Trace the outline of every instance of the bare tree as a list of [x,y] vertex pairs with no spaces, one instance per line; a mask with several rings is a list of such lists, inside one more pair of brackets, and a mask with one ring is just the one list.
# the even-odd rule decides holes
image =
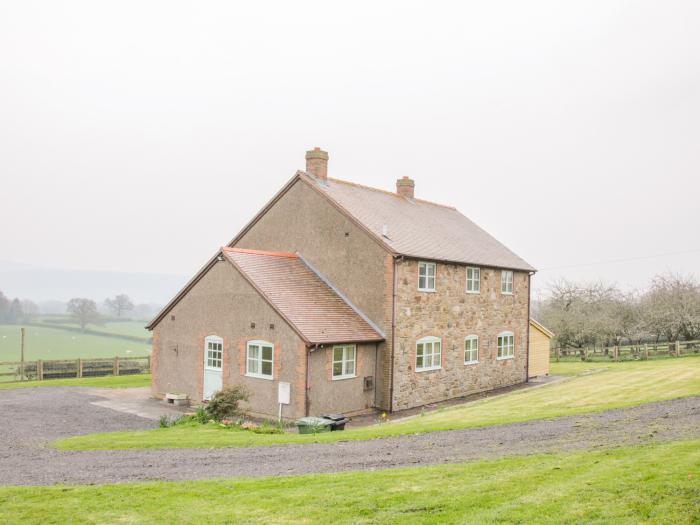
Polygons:
[[7,321],[7,319],[10,307],[10,300],[6,297],[2,291],[0,291],[0,323],[3,323]]
[[20,322],[23,318],[23,314],[22,305],[19,299],[15,298],[10,304],[7,316],[7,322],[11,324]]
[[663,335],[670,341],[675,341],[682,338],[691,339],[700,336],[700,284],[692,277],[669,273],[664,275],[658,275],[653,279],[651,288],[645,298],[645,319],[650,331],[658,337]]
[[30,300],[24,298],[21,303],[23,314],[23,320],[31,320],[40,314],[40,310],[37,304]]
[[616,287],[599,282],[578,284],[563,279],[550,285],[550,297],[542,303],[539,310],[542,322],[555,332],[558,345],[579,348],[589,345],[605,343],[619,338],[621,330],[621,319],[618,313],[620,304],[624,302],[624,297]]
[[696,279],[672,274],[656,275],[648,292],[623,294],[617,287],[602,283],[577,283],[561,280],[551,284],[549,296],[537,305],[537,313],[541,321],[556,333],[556,344],[565,347],[581,348],[593,344],[620,344],[624,341],[640,344],[644,339],[653,338],[657,342],[661,339],[672,341],[683,339],[688,340],[700,337],[700,284]]
[[83,333],[87,324],[97,322],[99,319],[96,303],[92,300],[84,298],[72,298],[67,305],[67,310],[76,320],[79,324]]
[[120,294],[111,299],[109,298],[105,300],[105,304],[119,319],[123,312],[134,310],[134,305],[128,296],[124,294]]

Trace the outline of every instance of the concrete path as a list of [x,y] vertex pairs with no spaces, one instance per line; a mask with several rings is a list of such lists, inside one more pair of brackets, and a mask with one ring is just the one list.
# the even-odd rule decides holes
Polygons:
[[62,452],[46,447],[47,443],[57,438],[100,431],[153,428],[158,422],[137,415],[115,411],[94,403],[104,400],[82,389],[68,388],[38,388],[0,391],[0,408],[4,424],[0,427],[0,484],[36,485],[60,483],[80,484],[159,480],[205,479],[218,477],[279,475],[376,469],[466,461],[520,454],[612,447],[683,439],[700,438],[700,396],[587,415],[475,429],[450,431],[366,441],[354,441],[325,444],[291,445],[242,449],[179,449],[111,451]]
[[179,408],[151,397],[151,389],[148,387],[140,388],[113,389],[105,388],[86,388],[82,391],[88,395],[99,397],[104,399],[92,401],[91,404],[121,412],[136,415],[143,418],[157,420],[164,415],[172,417],[176,417],[181,416],[184,412],[191,411],[191,409],[184,407]]

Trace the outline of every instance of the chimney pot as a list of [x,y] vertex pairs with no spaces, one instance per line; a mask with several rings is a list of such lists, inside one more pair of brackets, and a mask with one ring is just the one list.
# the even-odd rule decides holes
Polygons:
[[415,184],[414,180],[406,176],[396,181],[396,193],[400,196],[407,198],[414,199],[414,194]]
[[329,156],[327,152],[322,150],[318,147],[313,148],[315,149],[306,152],[306,173],[307,173],[323,181],[327,181],[327,169]]

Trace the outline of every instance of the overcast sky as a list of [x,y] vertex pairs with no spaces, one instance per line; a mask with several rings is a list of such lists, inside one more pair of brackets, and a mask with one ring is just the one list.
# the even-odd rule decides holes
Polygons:
[[190,2],[166,1],[72,2],[1,1],[0,6],[0,260],[68,268],[191,275],[255,213],[304,163],[304,151],[317,145],[330,151],[329,175],[390,190],[403,175],[415,178],[418,197],[453,205],[539,269],[537,288],[558,277],[610,280],[624,286],[642,286],[656,271],[700,272],[700,3],[695,1],[505,2]]

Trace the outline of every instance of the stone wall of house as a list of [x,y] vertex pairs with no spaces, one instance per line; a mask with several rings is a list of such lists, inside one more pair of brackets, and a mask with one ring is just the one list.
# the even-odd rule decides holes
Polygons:
[[[397,264],[397,289],[393,405],[395,411],[526,381],[529,279],[526,272],[514,272],[514,293],[508,296],[501,293],[501,270],[481,268],[481,289],[479,294],[466,293],[466,266],[437,263],[436,292],[418,292],[418,261],[406,259]],[[428,336],[440,337],[442,341],[442,368],[431,371],[416,372],[416,340]],[[505,331],[514,332],[515,358],[497,360],[497,335]],[[464,338],[471,334],[479,336],[479,363],[464,365]]]

